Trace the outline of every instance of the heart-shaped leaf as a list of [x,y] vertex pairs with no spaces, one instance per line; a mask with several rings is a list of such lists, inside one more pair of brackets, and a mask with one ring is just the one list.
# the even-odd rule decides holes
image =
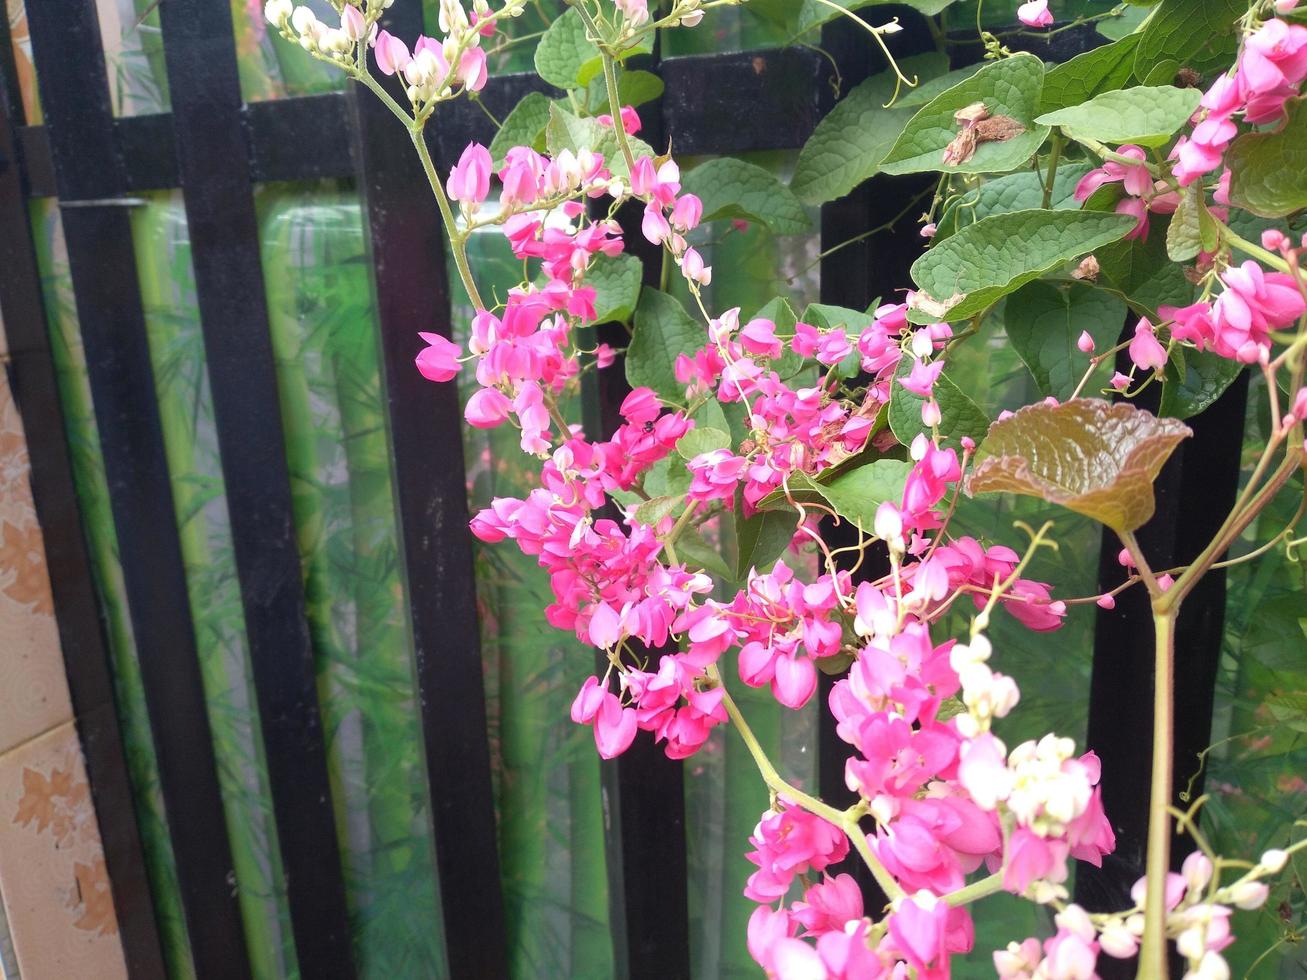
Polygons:
[[1128,403],[1112,403],[1099,399],[1078,399],[1059,405],[1039,404],[1027,407],[992,425],[966,484],[968,494],[1007,492],[1037,497],[1093,518],[1120,533],[1132,531],[1148,521],[1155,509],[1153,481],[1176,445],[1192,431],[1178,420],[1157,417]]
[[1061,127],[1072,139],[1087,138],[1111,144],[1133,143],[1154,147],[1163,145],[1185,124],[1198,105],[1202,93],[1192,88],[1182,89],[1171,86],[1139,86],[1128,89],[1108,91],[1098,95],[1086,102],[1043,114],[1035,121],[1041,125]]

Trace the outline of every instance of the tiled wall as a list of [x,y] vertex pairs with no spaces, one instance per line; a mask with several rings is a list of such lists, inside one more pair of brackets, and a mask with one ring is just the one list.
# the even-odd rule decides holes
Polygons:
[[[0,973],[30,980],[112,980],[126,975],[99,832],[68,692],[46,568],[44,548],[32,498],[26,437],[5,369],[0,371],[0,891],[7,930],[0,927]],[[7,368],[7,351],[0,323],[0,366]]]

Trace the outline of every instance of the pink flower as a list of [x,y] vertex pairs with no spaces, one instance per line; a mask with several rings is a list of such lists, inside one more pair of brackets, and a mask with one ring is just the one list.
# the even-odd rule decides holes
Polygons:
[[1017,14],[1019,21],[1028,27],[1040,28],[1049,26],[1054,23],[1054,17],[1048,9],[1048,0],[1030,0],[1018,7]]
[[412,57],[406,44],[386,31],[382,30],[378,32],[374,40],[374,51],[378,68],[383,74],[393,75],[398,71],[402,71],[411,61]]
[[933,222],[929,222],[922,227],[919,233],[921,237],[929,239],[934,237],[937,232],[937,223]]
[[447,190],[451,199],[470,204],[478,204],[487,198],[489,191],[489,181],[493,166],[489,151],[479,143],[471,143],[463,151],[458,162],[451,170],[447,183]]
[[675,203],[671,216],[671,221],[680,231],[685,232],[697,227],[701,220],[703,208],[700,198],[693,194],[683,194]]
[[1166,349],[1157,341],[1152,324],[1148,319],[1144,318],[1136,325],[1134,339],[1129,343],[1128,353],[1133,363],[1142,370],[1160,371],[1164,369],[1167,362]]
[[1110,159],[1100,167],[1086,173],[1077,184],[1074,194],[1075,199],[1082,203],[1101,187],[1113,182],[1122,182],[1127,194],[1136,198],[1152,192],[1153,181],[1146,165],[1147,154],[1141,147],[1131,144],[1118,147],[1117,154],[1136,160],[1137,164],[1124,164]]
[[833,878],[825,877],[823,881],[808,888],[802,901],[795,902],[792,907],[792,918],[804,927],[809,936],[834,931],[842,931],[846,923],[863,918],[864,909],[861,891],[855,879],[849,874],[841,874]]
[[908,374],[899,378],[899,383],[908,391],[921,397],[929,398],[933,391],[933,387],[943,369],[944,364],[942,360],[926,362],[918,358],[913,361],[912,368]]
[[1212,307],[1213,349],[1219,354],[1249,363],[1257,361],[1260,349],[1269,349],[1270,339],[1269,332],[1290,325],[1307,310],[1307,305],[1288,274],[1280,273],[1266,273],[1255,261],[1247,260],[1241,266],[1228,268],[1220,277],[1226,288]]
[[346,4],[341,10],[341,29],[349,40],[356,43],[363,39],[366,28],[363,15],[359,8]]
[[456,74],[468,91],[477,92],[484,88],[487,81],[487,57],[485,51],[478,47],[472,47],[465,51],[460,58]]
[[1077,341],[1077,347],[1083,353],[1092,353],[1095,349],[1095,341],[1088,331],[1082,331]]
[[635,709],[622,707],[616,696],[607,694],[594,718],[594,735],[597,749],[600,756],[605,759],[611,759],[623,753],[633,742],[637,729],[637,718]]
[[948,976],[948,956],[945,943],[949,906],[928,891],[923,890],[904,899],[889,919],[889,937],[906,962],[923,977]]
[[465,411],[465,418],[472,427],[485,429],[494,428],[503,422],[511,412],[512,403],[498,388],[481,388],[469,398]]
[[451,380],[458,374],[460,367],[458,360],[461,350],[458,346],[439,334],[424,332],[418,334],[429,345],[416,356],[416,363],[419,371],[427,380],[441,382]]
[[706,266],[699,252],[693,248],[687,248],[681,259],[680,266],[686,279],[706,286],[710,284],[712,270],[710,266]]
[[740,345],[749,353],[774,359],[780,357],[783,352],[783,345],[775,334],[776,325],[773,321],[762,318],[753,318],[742,329],[739,336]]
[[644,209],[641,227],[642,235],[651,243],[660,245],[671,237],[672,230],[661,206],[651,201]]

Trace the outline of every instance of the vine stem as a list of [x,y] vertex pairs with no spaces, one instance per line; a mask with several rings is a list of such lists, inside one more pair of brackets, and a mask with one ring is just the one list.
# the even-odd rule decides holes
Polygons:
[[1171,832],[1169,812],[1172,786],[1174,643],[1178,605],[1160,609],[1154,604],[1155,639],[1155,661],[1152,771],[1151,775],[1146,865],[1145,927],[1140,952],[1138,980],[1164,980],[1168,975],[1166,931],[1166,879],[1170,866],[1170,844]]
[[824,819],[840,828],[850,840],[882,890],[892,902],[902,899],[906,893],[871,850],[854,812],[839,810],[793,786],[782,778],[765,753],[724,684],[716,665],[710,665],[706,668],[708,676],[722,688],[724,706],[736,730],[744,742],[769,789],[811,813]]
[[[902,84],[912,88],[918,84],[916,77],[910,80],[903,74],[892,54],[889,50],[882,37],[885,29],[875,27],[851,10],[831,0],[817,0],[821,4],[837,11],[861,26],[872,36],[887,60],[896,77],[895,88],[893,95],[885,107],[892,105],[897,100]],[[898,18],[893,18],[896,23]]]
[[425,142],[422,129],[414,126],[409,130],[412,141],[420,158],[446,227],[457,270],[466,292],[476,311],[480,312],[486,309],[473,278],[466,254],[466,237],[460,232],[450,204]]
[[1060,129],[1055,127],[1052,132],[1051,147],[1048,163],[1047,175],[1043,192],[1041,207],[1045,209],[1050,208],[1057,168],[1062,150],[1062,138]]

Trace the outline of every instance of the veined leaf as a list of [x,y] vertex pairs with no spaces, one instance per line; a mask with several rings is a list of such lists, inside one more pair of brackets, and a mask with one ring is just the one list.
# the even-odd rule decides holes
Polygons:
[[1142,35],[1133,34],[1086,52],[1048,70],[1045,76],[1040,103],[1040,111],[1045,113],[1071,106],[1106,92],[1124,88],[1133,77],[1135,49]]
[[1231,169],[1230,196],[1232,203],[1264,217],[1281,217],[1307,207],[1307,121],[1307,100],[1299,98],[1287,103],[1288,119],[1282,126],[1271,132],[1245,134],[1236,139],[1227,152],[1226,163]]
[[594,322],[600,323],[629,320],[637,305],[641,290],[643,270],[640,261],[630,253],[622,253],[612,257],[595,257],[586,271],[585,284],[594,287],[596,291],[596,314]]
[[796,521],[793,513],[784,511],[763,511],[746,518],[737,516],[736,523],[737,556],[736,565],[736,580],[743,580],[752,567],[762,571],[769,570],[772,565],[786,550],[796,531]]
[[[1044,175],[1029,170],[1016,173],[986,180],[977,191],[959,200],[941,215],[932,244],[936,246],[961,226],[966,226],[991,215],[1041,208],[1044,191]],[[1073,194],[1078,182],[1090,168],[1089,164],[1081,162],[1060,165],[1056,170],[1049,206],[1053,210],[1074,209],[1080,207]]]
[[[914,263],[911,270],[914,281],[931,299],[945,304],[956,295],[962,297],[950,306],[945,318],[956,321],[980,313],[1000,297],[1068,261],[1124,236],[1136,223],[1132,216],[1109,213],[1034,209],[991,216],[961,230],[928,251]],[[942,318],[911,311],[919,323]]]
[[1172,353],[1167,365],[1159,410],[1162,415],[1182,419],[1189,418],[1211,405],[1235,380],[1247,365],[1212,353],[1177,347]]
[[[934,397],[940,408],[941,420],[938,429],[942,441],[956,446],[964,436],[980,442],[991,422],[985,412],[945,374],[941,374],[933,387]],[[908,446],[919,433],[928,431],[921,421],[921,409],[925,399],[903,388],[897,379],[907,374],[911,367],[911,358],[903,357],[892,385],[888,413],[888,419],[891,430],[900,443]]]
[[682,192],[695,194],[703,201],[703,221],[725,218],[739,218],[761,223],[774,233],[780,235],[802,233],[810,228],[810,221],[802,204],[791,190],[764,168],[730,157],[720,157],[701,164],[682,176]]
[[1092,518],[1120,533],[1132,531],[1148,521],[1155,509],[1153,481],[1177,444],[1192,432],[1176,419],[1161,419],[1129,403],[1112,403],[1098,399],[1078,399],[1054,406],[1043,403],[1029,406],[992,425],[965,486],[969,494],[1007,492],[1038,497]]
[[827,506],[844,518],[870,532],[873,527],[876,509],[885,501],[901,502],[905,479],[913,464],[904,460],[889,458],[879,458],[829,477],[822,473],[815,479],[803,473],[792,474],[788,481],[788,491],[783,488],[770,493],[758,503],[759,510],[790,509],[793,504]]
[[1170,86],[1137,86],[1131,88],[1105,92],[1085,102],[1039,116],[1037,122],[1043,125],[1060,127],[1073,139],[1087,138],[1110,144],[1133,143],[1148,147],[1162,146],[1184,125],[1197,107],[1202,93],[1196,88],[1181,89]]
[[1150,75],[1160,63],[1169,62],[1171,76],[1181,64],[1201,73],[1227,68],[1233,62],[1237,44],[1236,24],[1248,7],[1244,0],[1163,0],[1145,24],[1135,58],[1135,75],[1146,83],[1154,82]]
[[1094,338],[1096,349],[1101,351],[1116,343],[1125,321],[1126,303],[1116,296],[1083,283],[1056,284],[1038,280],[1029,283],[1006,299],[1003,318],[1008,339],[1033,376],[1042,395],[1064,399],[1069,396],[1089,368],[1089,357],[1078,349],[1077,340],[1085,330]]
[[507,151],[515,146],[534,146],[544,132],[550,117],[550,99],[542,93],[532,92],[524,96],[503,121],[498,132],[490,144],[489,151],[496,167],[502,166]]
[[[881,163],[881,171],[894,174],[934,171],[976,173],[1009,171],[1022,165],[1038,150],[1049,130],[1033,120],[1039,105],[1044,72],[1043,62],[1031,55],[1020,54],[986,65],[971,77],[945,91],[919,110],[907,124]],[[944,151],[959,133],[959,125],[954,117],[956,112],[975,103],[982,103],[992,116],[1007,116],[1024,126],[1025,131],[1007,140],[980,143],[970,158],[956,165],[944,164]]]
[[676,444],[677,453],[684,459],[688,461],[704,453],[719,449],[728,449],[731,445],[731,435],[725,431],[710,427],[697,426],[685,433]]
[[692,354],[707,343],[706,328],[692,317],[675,297],[651,288],[644,288],[635,313],[635,327],[625,360],[625,371],[628,382],[634,387],[647,386],[667,400],[678,402],[684,400],[685,388],[675,379],[674,366],[678,354]]
[[[820,121],[800,152],[789,186],[799,198],[810,204],[822,203],[842,197],[878,171],[880,163],[911,114],[899,108],[884,109],[894,90],[894,75],[883,71],[856,86]],[[948,61],[942,56],[932,54],[904,60],[904,74],[931,75],[944,70]]]
[[[575,9],[569,9],[552,23],[538,42],[534,56],[536,71],[544,81],[563,89],[583,88],[602,73],[602,57],[597,47],[588,39],[585,24]],[[622,53],[622,58],[638,53],[646,53],[652,50],[652,35],[646,35],[635,47]]]

